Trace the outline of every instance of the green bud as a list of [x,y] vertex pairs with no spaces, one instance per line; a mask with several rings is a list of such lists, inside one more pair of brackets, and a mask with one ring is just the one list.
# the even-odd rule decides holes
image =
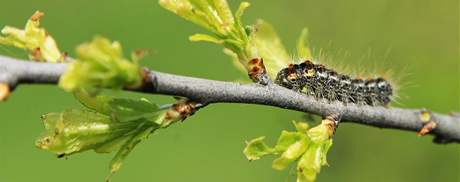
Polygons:
[[0,44],[13,46],[19,48],[26,50],[29,54],[30,58],[37,61],[51,62],[53,63],[63,61],[65,57],[65,54],[61,54],[54,39],[49,35],[45,29],[40,27],[40,18],[44,15],[41,11],[36,11],[29,19],[26,24],[24,29],[18,29],[10,26],[6,26],[0,31],[4,36],[3,38],[0,34]]
[[68,91],[74,91],[78,89],[85,89],[93,91],[91,92],[96,92],[101,88],[105,88],[120,89],[124,87],[136,88],[140,86],[142,82],[141,74],[141,70],[137,62],[134,62],[126,59],[123,55],[120,43],[116,42],[110,42],[108,39],[100,37],[96,37],[89,43],[84,43],[77,48],[77,54],[78,58],[70,64],[66,72],[60,77],[59,86]]

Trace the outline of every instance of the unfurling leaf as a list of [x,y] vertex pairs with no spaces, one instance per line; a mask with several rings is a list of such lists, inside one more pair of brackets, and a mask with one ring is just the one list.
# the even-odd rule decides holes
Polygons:
[[210,35],[204,34],[195,34],[191,36],[190,35],[189,40],[195,42],[202,41],[209,42],[217,44],[223,44],[223,41],[218,39],[219,38],[214,37]]
[[327,165],[327,161],[326,159],[327,153],[329,149],[332,145],[332,139],[327,139],[327,140],[316,143],[314,141],[300,159],[297,165],[297,174],[298,172],[297,181],[300,182],[311,182],[315,181],[316,177],[316,175],[320,172],[321,166],[326,165]]
[[209,19],[209,15],[199,10],[195,7],[192,4],[190,0],[159,0],[159,4],[164,8],[172,12],[185,19],[205,28],[215,33],[217,33],[214,28]]
[[155,104],[144,98],[138,100],[134,99],[118,98],[102,94],[96,95],[92,95],[85,90],[79,90],[73,93],[77,99],[89,110],[67,110],[61,113],[51,113],[47,114],[42,117],[46,129],[42,137],[37,140],[36,144],[39,148],[51,151],[59,156],[64,156],[93,149],[96,153],[106,153],[119,150],[110,163],[110,175],[107,176],[107,180],[117,171],[119,170],[124,160],[137,144],[146,138],[157,129],[164,128],[193,114],[198,108],[199,104],[185,99],[180,100],[171,106],[160,108]]
[[75,91],[78,89],[86,89],[91,91],[89,92],[97,92],[102,88],[120,89],[126,87],[135,88],[140,86],[142,81],[141,70],[137,62],[128,60],[129,59],[124,58],[120,43],[116,42],[112,42],[105,38],[100,37],[96,37],[89,43],[84,43],[77,48],[77,59],[69,65],[67,71],[60,77],[59,86],[68,91]]
[[[230,56],[235,66],[240,70],[247,74],[251,70],[247,63],[256,58],[263,59],[269,78],[276,78],[277,72],[298,60],[292,60],[272,26],[267,22],[260,20],[255,25],[251,26],[244,25],[241,20],[245,10],[251,5],[247,2],[242,2],[233,16],[225,0],[159,0],[160,5],[164,8],[191,22],[201,26],[210,31],[213,35],[201,34],[196,34],[189,37],[190,41],[204,41],[213,43],[224,46],[224,53]],[[305,28],[301,34],[297,43],[297,52],[300,59],[312,59],[311,50],[308,46],[307,39],[308,32]]]
[[282,131],[282,132],[278,140],[276,145],[275,148],[277,152],[282,153],[286,151],[291,146],[297,142],[306,138],[305,133],[297,132]]
[[118,98],[105,95],[101,94],[96,96],[91,95],[84,90],[78,90],[80,91],[74,92],[75,98],[80,101],[81,104],[88,108],[100,113],[110,116],[112,120],[119,121],[121,122],[126,121],[135,120],[143,118],[149,120],[153,122],[158,118],[160,113],[158,112],[159,108],[158,106],[145,98],[137,99]]
[[[280,149],[278,148],[283,148],[284,150],[280,157],[274,160],[272,166],[274,169],[281,170],[285,169],[290,163],[296,160],[304,153],[308,146],[310,141],[309,141],[308,137],[304,134],[297,133],[293,134],[287,134],[288,132],[283,131],[282,135],[280,138],[280,140],[285,140],[281,142],[279,141],[276,147],[274,148]],[[285,145],[288,144],[290,145]]]
[[150,134],[155,130],[158,128],[156,127],[152,127],[148,125],[139,125],[138,129],[137,130],[134,135],[127,140],[121,147],[113,159],[111,160],[110,165],[110,174],[106,177],[106,181],[108,181],[111,176],[112,175],[119,170],[124,160],[134,148],[135,146],[143,140],[147,139]]
[[302,60],[312,60],[312,54],[311,49],[308,44],[308,30],[309,29],[305,28],[301,31],[301,33],[297,42],[297,51],[298,57]]
[[227,52],[231,52],[236,56],[239,63],[245,67],[247,62],[251,59],[251,51],[248,47],[249,35],[241,21],[241,17],[245,9],[250,5],[246,2],[241,3],[239,8],[234,16],[231,11],[226,0],[160,0],[159,2],[162,7],[174,13],[183,18],[203,27],[211,32],[214,35],[196,34],[188,38],[192,41],[205,41],[214,43],[225,46]]
[[257,160],[261,157],[266,155],[275,153],[275,151],[274,149],[267,146],[263,140],[266,138],[264,137],[259,137],[247,142],[247,145],[243,152],[249,161]]
[[300,122],[292,121],[293,124],[298,132],[305,133],[307,133],[309,128],[309,127],[308,123],[304,122]]
[[[113,121],[107,116],[91,111],[70,109],[60,113],[50,113],[43,116],[42,118],[46,129],[42,136],[36,142],[37,147],[53,152],[60,156],[68,155],[93,149],[97,152],[110,152],[123,142],[138,132],[140,125],[151,127],[157,127],[154,123],[144,120],[140,120],[125,122],[119,122]],[[110,147],[106,145],[110,143]],[[112,150],[106,150],[110,148]]]
[[272,167],[275,169],[280,170],[284,169],[292,163],[292,162],[297,161],[297,182],[313,182],[316,178],[317,173],[319,173],[322,165],[327,165],[326,156],[328,151],[332,144],[330,128],[329,123],[331,122],[323,120],[321,124],[308,130],[308,124],[301,122],[293,122],[297,130],[296,132],[282,131],[281,135],[278,140],[276,145],[272,148],[263,143],[264,137],[260,137],[252,140],[249,142],[244,150],[244,153],[249,160],[256,160],[261,158],[261,157],[269,154],[280,155],[278,158],[273,161]]
[[91,110],[82,110],[70,109],[60,113],[51,113],[47,114],[42,117],[45,127],[45,131],[36,143],[37,147],[50,151],[56,154],[60,157],[93,149],[96,153],[108,153],[117,150],[119,150],[110,163],[110,174],[107,179],[121,167],[123,161],[138,143],[145,139],[153,132],[162,126],[160,121],[162,112],[156,105],[145,99],[136,100],[132,99],[117,98],[104,95],[92,96],[83,90],[75,93],[76,98],[85,106]]
[[327,119],[323,119],[321,123],[315,127],[310,129],[308,132],[308,136],[310,137],[312,141],[317,142],[322,142],[327,140],[330,139],[334,132],[335,126],[331,126],[332,124],[335,125],[333,122],[335,122]]
[[12,46],[26,50],[29,54],[30,59],[37,61],[50,62],[55,63],[64,61],[66,55],[59,51],[58,47],[54,39],[48,33],[45,29],[40,27],[40,18],[44,15],[41,11],[36,11],[29,19],[26,24],[24,29],[19,29],[9,26],[5,26],[1,31],[2,37],[0,34],[0,44],[8,45]]

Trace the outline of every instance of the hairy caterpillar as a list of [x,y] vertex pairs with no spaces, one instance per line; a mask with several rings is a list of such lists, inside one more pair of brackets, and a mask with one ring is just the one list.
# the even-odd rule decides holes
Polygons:
[[364,80],[360,78],[352,78],[346,75],[337,73],[336,71],[327,68],[321,64],[315,64],[308,60],[300,64],[292,64],[278,72],[275,83],[281,86],[319,98],[325,99],[329,101],[339,101],[345,103],[354,103],[359,105],[386,106],[391,100],[393,93],[393,87],[388,81],[381,77],[373,78]]

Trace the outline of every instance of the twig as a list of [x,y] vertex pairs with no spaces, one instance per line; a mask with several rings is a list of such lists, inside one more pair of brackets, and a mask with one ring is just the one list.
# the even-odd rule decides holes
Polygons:
[[[345,105],[338,102],[329,103],[323,100],[316,100],[316,99],[271,83],[265,86],[258,84],[244,84],[211,80],[189,77],[174,75],[147,70],[147,84],[142,88],[136,91],[155,94],[159,94],[179,96],[185,97],[205,105],[215,103],[239,103],[267,105],[293,110],[311,113],[323,116],[327,116],[331,114],[338,114],[343,122],[350,122],[374,126],[381,128],[390,128],[413,131],[420,131],[425,124],[422,117],[425,117],[426,111],[422,109],[409,109],[362,106],[351,104]],[[12,91],[17,85],[27,83],[41,83],[56,84],[68,65],[64,64],[39,63],[28,61],[23,61],[8,57],[0,56],[0,83],[7,83]],[[460,116],[453,114],[447,115],[430,112],[431,121],[436,122],[436,127],[428,133],[436,135],[435,142],[439,143],[460,142]]]

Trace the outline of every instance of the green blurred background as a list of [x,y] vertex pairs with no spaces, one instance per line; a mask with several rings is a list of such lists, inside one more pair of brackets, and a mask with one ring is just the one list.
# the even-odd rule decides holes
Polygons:
[[[384,0],[324,1],[302,0],[278,1],[254,0],[244,19],[246,23],[253,23],[258,18],[262,18],[274,24],[289,50],[294,50],[294,43],[302,27],[308,26],[310,31],[310,42],[316,50],[320,48],[347,66],[363,69],[372,69],[379,64],[398,72],[397,78],[404,77],[398,107],[425,107],[437,112],[446,113],[459,110],[459,5],[457,0]],[[204,43],[190,43],[187,39],[188,35],[205,31],[161,8],[155,0],[82,0],[74,1],[52,0],[19,0],[11,1],[3,0],[0,4],[0,26],[9,25],[23,27],[26,20],[37,9],[46,13],[42,23],[57,40],[62,50],[72,53],[76,45],[89,40],[95,35],[102,35],[122,42],[126,52],[139,48],[150,49],[152,53],[141,63],[158,71],[211,79],[232,81],[243,77],[223,53],[221,47]],[[279,172],[271,169],[271,157],[249,163],[242,154],[245,140],[264,135],[273,143],[283,129],[292,129],[290,120],[301,118],[301,113],[264,106],[233,104],[215,104],[202,110],[182,123],[156,133],[146,141],[140,144],[127,159],[122,169],[111,180],[118,181],[294,181],[295,177],[288,170]],[[424,181],[460,182],[460,149],[458,144],[438,145],[431,143],[432,136],[419,137],[413,132],[381,129],[348,123],[340,126],[328,157],[330,166],[322,169],[317,181],[370,181],[395,182]],[[108,170],[108,163],[113,154],[96,154],[92,151],[71,156],[67,159],[57,159],[53,154],[34,148],[34,141],[43,129],[39,116],[48,112],[81,107],[69,94],[54,86],[34,85],[21,85],[7,102],[0,104],[0,182],[46,181],[102,181]],[[134,97],[143,96],[160,103],[172,102],[169,97],[128,93]],[[0,54],[18,55],[17,51],[0,46]],[[230,1],[234,10],[240,1]]]

